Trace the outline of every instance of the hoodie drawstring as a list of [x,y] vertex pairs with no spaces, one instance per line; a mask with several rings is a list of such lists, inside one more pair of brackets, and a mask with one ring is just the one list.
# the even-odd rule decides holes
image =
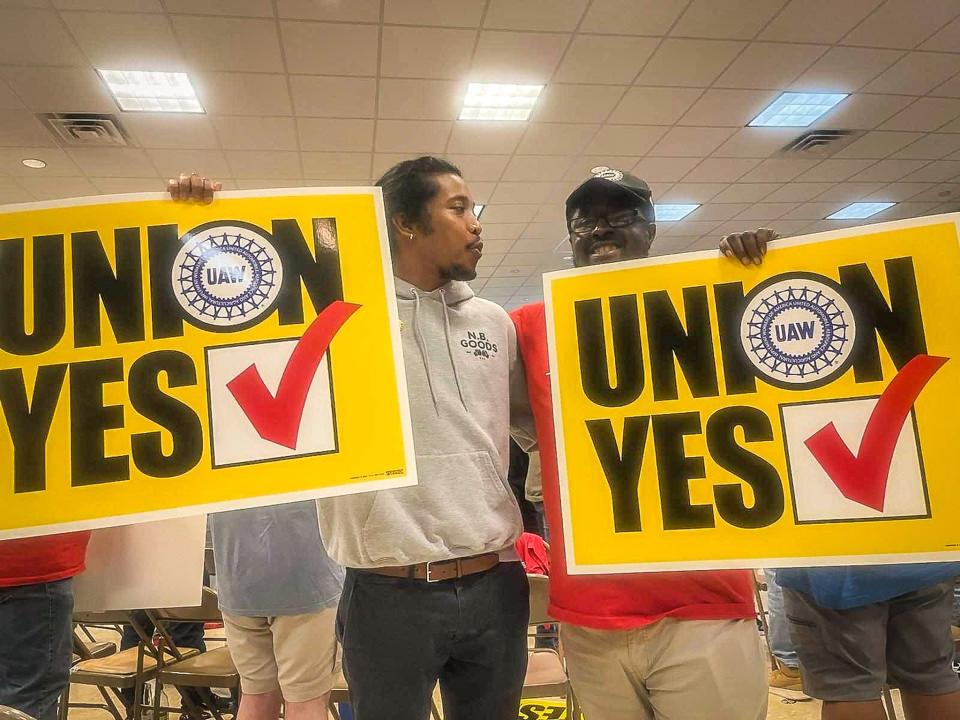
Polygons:
[[453,374],[463,409],[468,410],[463,393],[461,382],[451,343],[450,330],[450,323],[448,313],[448,309],[443,288],[439,292],[443,310],[445,334],[446,343],[453,371]]
[[415,300],[414,317],[414,333],[417,344],[424,362],[428,386],[436,413],[439,415],[439,406],[432,380],[432,371],[430,365],[428,352],[427,352],[420,325],[420,294],[415,290],[411,290]]

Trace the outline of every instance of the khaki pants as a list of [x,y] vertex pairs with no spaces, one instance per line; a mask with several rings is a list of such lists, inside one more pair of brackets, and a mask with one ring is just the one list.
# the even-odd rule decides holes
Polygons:
[[607,720],[762,720],[766,717],[768,693],[767,668],[755,622],[751,620],[679,620],[666,619],[648,626],[626,630],[597,630],[569,625],[561,625],[561,637],[572,685],[586,717]]

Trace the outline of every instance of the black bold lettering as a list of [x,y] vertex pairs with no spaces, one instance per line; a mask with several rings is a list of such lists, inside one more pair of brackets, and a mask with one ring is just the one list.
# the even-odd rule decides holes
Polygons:
[[652,423],[663,518],[664,530],[703,528],[714,528],[715,524],[712,504],[691,504],[689,480],[706,478],[704,459],[698,456],[687,456],[684,447],[684,436],[701,433],[700,415],[696,412],[653,416]]
[[582,386],[587,397],[596,404],[607,407],[623,407],[633,402],[641,395],[645,382],[637,300],[635,295],[614,296],[609,299],[611,320],[613,352],[616,372],[616,386],[612,385],[607,358],[601,299],[575,301],[575,314]]
[[634,532],[642,530],[639,504],[638,487],[650,416],[626,417],[624,422],[622,450],[618,449],[612,423],[609,419],[586,421],[586,425],[611,492],[615,532]]
[[156,339],[183,336],[183,320],[182,311],[173,292],[171,277],[172,267],[180,246],[177,225],[148,226],[148,247],[151,307],[152,336]]
[[283,263],[284,273],[278,303],[278,318],[281,325],[302,323],[304,319],[301,282],[305,287],[317,313],[334,301],[344,299],[338,252],[315,242],[315,256],[310,252],[297,221],[286,220],[273,220],[272,229],[274,243]]
[[748,508],[744,500],[743,489],[740,483],[719,484],[714,486],[714,494],[717,511],[723,519],[732,525],[742,528],[754,528],[765,527],[775,522],[782,516],[784,509],[784,498],[782,482],[777,470],[763,458],[751,452],[737,442],[735,428],[742,428],[745,443],[772,441],[773,429],[769,418],[757,408],[741,406],[733,406],[721,409],[712,415],[706,423],[706,438],[709,452],[718,465],[750,485],[755,499],[752,507]]
[[122,405],[104,406],[103,389],[104,384],[123,381],[123,364],[120,358],[73,363],[70,367],[71,445],[72,486],[80,486],[125,480],[129,478],[129,459],[126,455],[107,457],[105,453],[105,434],[106,430],[122,428],[124,424],[124,409]]
[[705,286],[683,288],[686,331],[666,291],[656,291],[644,293],[644,305],[650,354],[651,374],[655,400],[673,400],[678,398],[675,356],[694,398],[719,395],[715,365],[711,325]]
[[877,335],[880,337],[895,366],[899,369],[916,355],[926,353],[925,337],[915,273],[911,257],[887,259],[884,263],[890,297],[889,305],[866,264],[857,264],[839,268],[840,280],[845,296],[854,308],[857,324],[853,366],[856,382],[882,380],[882,374]]
[[38,368],[32,399],[28,402],[22,368],[0,370],[0,403],[9,429],[14,450],[14,493],[20,493],[44,490],[46,486],[46,444],[54,414],[57,406],[66,372],[67,365],[51,365]]
[[115,231],[116,275],[112,269],[98,233],[93,231],[73,233],[72,240],[74,338],[76,348],[101,345],[100,308],[101,301],[118,343],[144,340],[144,311],[143,304],[139,228],[123,228]]
[[63,235],[37,236],[33,240],[33,280],[32,284],[33,314],[32,331],[27,333],[25,313],[26,291],[25,247],[23,238],[0,241],[0,350],[17,355],[29,355],[38,354],[54,347],[63,336],[65,329],[65,269]]
[[742,284],[737,282],[719,284],[714,286],[714,297],[716,306],[721,355],[726,393],[730,395],[756,392],[756,376],[744,352],[740,339],[740,320],[745,307],[745,301]]
[[172,451],[169,456],[163,453],[162,436],[160,431],[133,434],[131,438],[131,452],[135,466],[146,475],[162,478],[180,476],[194,467],[201,458],[203,447],[203,435],[200,421],[196,413],[190,406],[167,394],[160,388],[159,375],[165,372],[169,389],[197,385],[196,368],[192,359],[186,354],[175,351],[156,351],[143,356],[134,362],[130,369],[128,382],[131,404],[137,412],[166,429],[173,436]]

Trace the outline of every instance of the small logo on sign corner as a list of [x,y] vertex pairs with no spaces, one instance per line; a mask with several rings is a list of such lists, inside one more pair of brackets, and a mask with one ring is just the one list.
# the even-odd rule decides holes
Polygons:
[[846,370],[852,358],[856,327],[853,311],[843,296],[839,285],[827,277],[811,273],[791,273],[773,277],[753,290],[747,297],[740,328],[740,340],[748,360],[765,380],[778,387],[800,389],[826,384]]
[[222,332],[248,327],[271,310],[279,296],[283,272],[279,254],[263,230],[250,224],[235,221],[212,223],[195,228],[185,235],[171,270],[171,279],[175,297],[189,318],[209,329]]

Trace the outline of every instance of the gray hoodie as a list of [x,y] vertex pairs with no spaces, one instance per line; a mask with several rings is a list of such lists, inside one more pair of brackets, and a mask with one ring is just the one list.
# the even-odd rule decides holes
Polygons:
[[477,297],[465,282],[450,282],[432,292],[424,292],[397,278],[396,289],[419,482],[418,486],[318,500],[321,531],[331,557],[344,566],[360,568],[414,564],[499,551],[504,559],[516,559],[512,545],[521,531],[521,516],[507,479],[511,425],[526,439],[534,435],[513,322],[500,306]]

